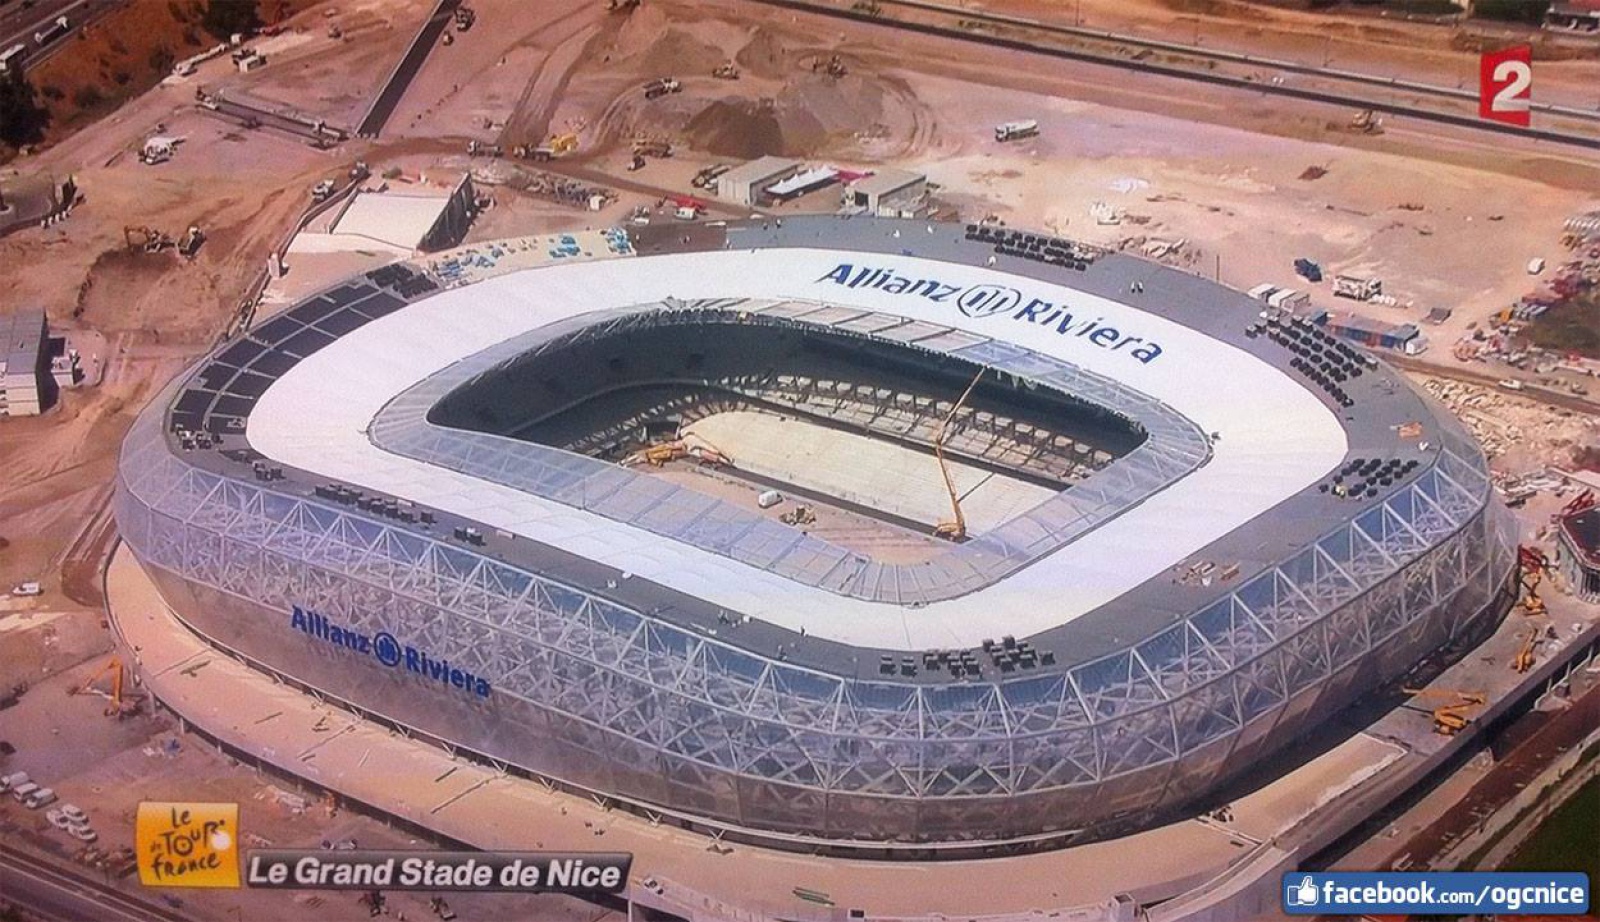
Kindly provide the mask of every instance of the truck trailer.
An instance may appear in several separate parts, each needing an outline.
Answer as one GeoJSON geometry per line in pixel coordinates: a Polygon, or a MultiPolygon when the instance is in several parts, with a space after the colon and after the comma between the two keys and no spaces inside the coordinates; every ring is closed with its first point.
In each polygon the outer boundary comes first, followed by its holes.
{"type": "Polygon", "coordinates": [[[60,16],[34,34],[34,41],[38,46],[43,47],[66,33],[70,27],[69,19],[65,16],[60,16]]]}
{"type": "Polygon", "coordinates": [[[1014,121],[1001,124],[994,129],[995,140],[1002,143],[1036,136],[1039,132],[1038,121],[1031,120],[1014,121]]]}
{"type": "Polygon", "coordinates": [[[681,92],[681,83],[674,78],[666,77],[652,80],[643,87],[643,95],[648,100],[652,100],[668,94],[681,92]]]}

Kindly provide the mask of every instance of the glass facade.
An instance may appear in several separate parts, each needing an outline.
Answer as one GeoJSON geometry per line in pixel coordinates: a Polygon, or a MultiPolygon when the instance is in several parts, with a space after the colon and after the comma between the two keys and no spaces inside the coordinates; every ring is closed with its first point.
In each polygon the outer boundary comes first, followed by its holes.
{"type": "Polygon", "coordinates": [[[1448,419],[1435,460],[1394,496],[1354,509],[1350,520],[1199,610],[1111,655],[1064,669],[948,685],[843,678],[760,655],[394,522],[316,498],[298,486],[229,478],[203,469],[170,444],[163,422],[175,385],[143,412],[125,441],[115,499],[121,533],[186,624],[215,642],[330,695],[441,739],[579,787],[739,829],[848,843],[1014,842],[1038,835],[1120,831],[1191,802],[1456,637],[1500,616],[1515,554],[1511,521],[1492,495],[1482,454],[1448,419]],[[297,607],[354,636],[391,638],[447,668],[430,674],[309,632],[292,617],[297,607]],[[482,696],[450,679],[451,668],[485,679],[493,689],[482,696]]]}

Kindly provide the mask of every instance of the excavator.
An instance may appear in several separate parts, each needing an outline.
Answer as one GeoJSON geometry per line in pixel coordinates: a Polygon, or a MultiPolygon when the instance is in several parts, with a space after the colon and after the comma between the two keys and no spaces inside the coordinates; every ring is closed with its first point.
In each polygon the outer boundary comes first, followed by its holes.
{"type": "Polygon", "coordinates": [[[139,705],[138,698],[132,696],[124,697],[124,668],[119,658],[113,657],[82,685],[68,691],[73,694],[92,693],[101,695],[107,698],[107,706],[104,712],[105,716],[125,717],[137,712],[139,705]],[[107,693],[94,688],[94,683],[109,674],[111,682],[111,691],[107,693]]]}
{"type": "Polygon", "coordinates": [[[1467,716],[1468,712],[1487,703],[1486,694],[1479,692],[1466,692],[1448,689],[1420,689],[1407,687],[1402,691],[1417,698],[1451,698],[1451,703],[1440,705],[1432,711],[1435,733],[1451,737],[1466,727],[1469,722],[1467,716]]]}
{"type": "Polygon", "coordinates": [[[132,251],[142,250],[146,252],[157,252],[174,246],[172,238],[163,232],[147,226],[137,226],[129,225],[124,227],[124,237],[127,248],[132,251]]]}
{"type": "Polygon", "coordinates": [[[943,452],[943,447],[950,425],[970,397],[985,370],[981,368],[941,424],[932,444],[951,503],[953,515],[951,520],[938,523],[934,531],[935,536],[954,541],[964,540],[967,534],[965,518],[960,505],[959,497],[943,452]]]}

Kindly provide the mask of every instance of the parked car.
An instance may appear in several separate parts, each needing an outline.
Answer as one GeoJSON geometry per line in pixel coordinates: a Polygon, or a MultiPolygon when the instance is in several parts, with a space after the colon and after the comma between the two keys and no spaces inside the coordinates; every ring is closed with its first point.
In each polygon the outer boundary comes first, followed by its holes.
{"type": "Polygon", "coordinates": [[[72,826],[67,830],[69,834],[81,842],[90,843],[96,841],[98,837],[96,832],[91,828],[87,826],[72,826]]]}
{"type": "Polygon", "coordinates": [[[52,789],[39,787],[21,799],[22,804],[29,809],[38,809],[57,801],[57,796],[52,789]]]}
{"type": "Polygon", "coordinates": [[[65,830],[72,824],[61,809],[52,809],[46,813],[47,819],[52,826],[61,830],[65,830]]]}
{"type": "Polygon", "coordinates": [[[88,825],[88,818],[83,810],[72,804],[63,804],[59,809],[66,817],[71,825],[88,825]]]}
{"type": "Polygon", "coordinates": [[[31,780],[29,776],[26,772],[16,772],[5,776],[0,777],[0,794],[9,793],[19,786],[27,783],[31,780]]]}

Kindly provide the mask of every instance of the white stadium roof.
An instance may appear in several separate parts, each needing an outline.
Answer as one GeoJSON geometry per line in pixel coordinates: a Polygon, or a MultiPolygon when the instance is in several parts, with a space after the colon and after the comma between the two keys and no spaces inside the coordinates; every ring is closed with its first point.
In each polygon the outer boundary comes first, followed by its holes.
{"type": "Polygon", "coordinates": [[[1342,461],[1348,448],[1343,426],[1331,410],[1283,371],[1245,352],[1171,321],[1095,296],[982,268],[909,257],[818,249],[686,253],[564,264],[517,272],[432,296],[354,331],[300,362],[267,390],[248,419],[248,439],[266,456],[324,477],[402,497],[601,562],[722,607],[814,636],[862,646],[909,650],[976,645],[1001,630],[1023,637],[1073,620],[1159,575],[1326,475],[1342,461]],[[976,592],[914,608],[845,597],[580,509],[384,451],[368,437],[371,422],[395,396],[457,362],[528,331],[593,312],[662,301],[734,297],[822,301],[891,314],[1000,339],[1109,377],[1166,404],[1214,437],[1209,463],[1046,558],[976,592]],[[937,279],[962,291],[989,284],[1044,300],[1126,336],[1160,344],[1162,354],[1147,361],[1084,336],[1062,335],[1056,325],[1015,321],[1013,310],[970,317],[951,299],[937,301],[895,286],[851,288],[830,278],[842,264],[883,269],[909,280],[937,279]]]}

